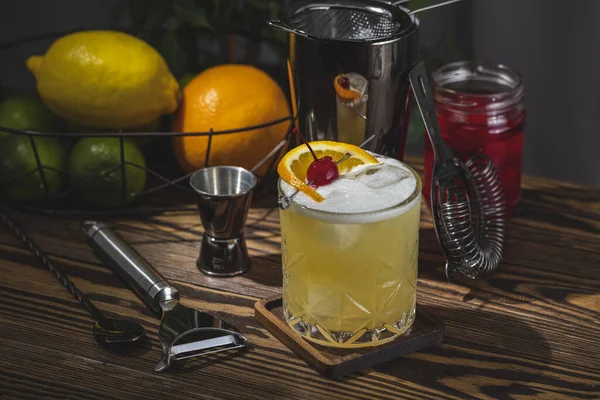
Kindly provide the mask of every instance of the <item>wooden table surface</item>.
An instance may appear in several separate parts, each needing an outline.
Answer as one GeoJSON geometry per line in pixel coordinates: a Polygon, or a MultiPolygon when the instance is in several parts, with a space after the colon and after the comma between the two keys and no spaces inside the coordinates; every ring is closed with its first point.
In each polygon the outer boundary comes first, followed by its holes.
{"type": "MultiPolygon", "coordinates": [[[[427,208],[423,208],[420,240],[418,302],[446,321],[446,335],[442,344],[335,381],[322,378],[257,323],[252,313],[255,301],[281,292],[281,275],[278,213],[273,201],[257,201],[250,213],[247,226],[248,243],[255,266],[244,276],[224,279],[206,277],[195,268],[202,229],[194,209],[146,217],[124,217],[107,220],[180,290],[189,305],[211,312],[238,326],[254,346],[247,352],[183,362],[163,373],[152,372],[161,355],[156,334],[159,322],[109,269],[97,260],[85,242],[78,221],[46,217],[10,210],[10,215],[108,316],[136,319],[147,328],[148,337],[142,345],[123,352],[99,347],[91,333],[91,317],[8,231],[0,227],[0,398],[115,399],[402,399],[454,399],[458,398],[517,399],[600,398],[600,189],[543,179],[524,177],[522,202],[517,214],[509,223],[507,247],[503,267],[490,277],[473,281],[463,278],[451,283],[445,282],[442,258],[427,208]]],[[[421,160],[409,157],[408,162],[419,170],[421,160]]]]}

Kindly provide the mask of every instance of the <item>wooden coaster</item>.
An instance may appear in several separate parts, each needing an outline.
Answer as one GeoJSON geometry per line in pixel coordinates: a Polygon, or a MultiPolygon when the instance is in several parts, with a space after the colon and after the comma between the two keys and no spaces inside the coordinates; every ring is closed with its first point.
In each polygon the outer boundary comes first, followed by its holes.
{"type": "Polygon", "coordinates": [[[409,332],[401,336],[392,342],[376,347],[353,349],[342,349],[325,347],[305,340],[288,326],[283,316],[282,301],[281,295],[255,302],[255,316],[259,323],[317,372],[324,377],[335,379],[361,370],[369,368],[394,358],[400,357],[440,343],[443,339],[444,327],[443,321],[428,312],[424,307],[417,305],[416,318],[409,332]]]}

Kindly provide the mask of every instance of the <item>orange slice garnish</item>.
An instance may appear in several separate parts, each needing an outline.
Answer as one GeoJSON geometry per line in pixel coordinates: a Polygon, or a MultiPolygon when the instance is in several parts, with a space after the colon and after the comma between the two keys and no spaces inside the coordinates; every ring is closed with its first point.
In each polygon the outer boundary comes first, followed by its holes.
{"type": "MultiPolygon", "coordinates": [[[[307,195],[317,202],[322,202],[324,199],[316,190],[307,184],[306,179],[306,173],[309,166],[314,160],[310,151],[306,145],[302,144],[291,150],[282,158],[277,167],[277,171],[282,180],[283,180],[293,187],[307,195]]],[[[329,141],[316,141],[309,142],[317,157],[330,156],[333,160],[337,162],[349,153],[350,157],[338,164],[338,171],[340,176],[349,172],[358,166],[370,164],[379,164],[378,160],[364,150],[354,145],[339,142],[329,141]]]]}

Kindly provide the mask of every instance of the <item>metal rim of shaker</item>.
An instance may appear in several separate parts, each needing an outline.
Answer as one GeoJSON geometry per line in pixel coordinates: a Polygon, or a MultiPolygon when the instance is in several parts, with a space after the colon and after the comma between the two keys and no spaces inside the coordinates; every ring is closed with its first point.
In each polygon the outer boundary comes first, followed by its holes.
{"type": "MultiPolygon", "coordinates": [[[[296,34],[315,40],[326,42],[329,41],[335,42],[352,43],[360,44],[365,43],[376,45],[385,44],[402,38],[408,36],[413,33],[415,29],[419,28],[420,24],[418,17],[415,15],[410,15],[407,8],[400,6],[394,6],[389,3],[378,0],[361,0],[383,8],[393,13],[401,12],[402,18],[407,21],[399,21],[400,25],[399,31],[388,37],[368,39],[338,39],[311,34],[295,27],[290,21],[291,16],[295,15],[295,10],[302,8],[299,4],[303,4],[307,5],[314,4],[324,5],[327,3],[321,3],[305,1],[295,1],[290,3],[289,7],[283,7],[278,12],[278,18],[284,25],[296,34]]],[[[339,6],[341,3],[333,2],[332,6],[339,6]]]]}

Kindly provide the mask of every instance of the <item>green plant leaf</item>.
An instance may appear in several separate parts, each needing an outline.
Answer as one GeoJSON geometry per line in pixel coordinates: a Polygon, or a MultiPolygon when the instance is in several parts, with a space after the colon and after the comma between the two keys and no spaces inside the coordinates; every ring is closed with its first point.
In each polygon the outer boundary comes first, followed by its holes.
{"type": "Polygon", "coordinates": [[[407,144],[414,144],[419,142],[423,136],[425,131],[425,128],[422,117],[418,108],[417,104],[413,101],[410,118],[407,136],[407,144]]]}
{"type": "Polygon", "coordinates": [[[174,8],[180,8],[185,10],[189,10],[193,9],[197,7],[195,0],[172,0],[174,8]]]}
{"type": "Polygon", "coordinates": [[[148,2],[144,0],[129,0],[129,5],[128,9],[129,13],[133,26],[134,30],[139,34],[143,27],[148,11],[148,2]]]}
{"type": "MultiPolygon", "coordinates": [[[[412,0],[408,2],[401,5],[405,7],[412,11],[420,9],[428,6],[433,4],[434,3],[430,0],[412,0]]],[[[427,12],[422,12],[424,13],[419,13],[417,16],[421,23],[422,23],[425,18],[426,18],[427,12]]]]}
{"type": "Polygon", "coordinates": [[[244,4],[257,8],[255,9],[268,10],[272,7],[273,4],[277,5],[281,2],[277,2],[269,0],[246,0],[244,4]]]}
{"type": "Polygon", "coordinates": [[[143,29],[155,29],[163,27],[166,21],[171,17],[173,13],[172,6],[170,1],[160,0],[154,0],[150,1],[145,1],[147,9],[146,13],[146,17],[143,24],[143,29]]]}
{"type": "Polygon", "coordinates": [[[159,51],[164,58],[174,76],[179,77],[183,75],[186,71],[187,63],[187,57],[180,44],[174,31],[168,31],[161,39],[159,45],[159,51]]]}
{"type": "Polygon", "coordinates": [[[193,27],[207,29],[213,31],[215,30],[209,21],[204,10],[195,10],[188,13],[184,13],[178,12],[181,19],[186,22],[193,27]]]}
{"type": "Polygon", "coordinates": [[[123,1],[117,1],[114,6],[112,11],[111,20],[111,28],[114,29],[118,27],[120,21],[124,14],[125,10],[127,6],[127,2],[123,1]]]}
{"type": "MultiPolygon", "coordinates": [[[[235,9],[243,10],[243,3],[236,5],[237,1],[231,0],[226,2],[226,7],[220,6],[218,10],[220,13],[218,16],[219,26],[218,30],[223,31],[229,31],[231,24],[239,24],[241,20],[238,20],[237,16],[233,16],[235,9]]],[[[224,4],[221,1],[220,5],[224,4]]]]}
{"type": "Polygon", "coordinates": [[[199,61],[200,55],[206,52],[206,49],[200,49],[197,32],[195,28],[188,26],[183,27],[174,31],[174,32],[179,45],[179,49],[185,54],[186,64],[186,68],[185,72],[192,73],[198,73],[201,67],[199,61]]]}
{"type": "Polygon", "coordinates": [[[174,9],[177,18],[185,22],[195,28],[200,28],[214,31],[214,28],[211,24],[207,16],[207,9],[197,6],[193,0],[174,0],[174,9]]]}

